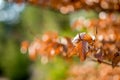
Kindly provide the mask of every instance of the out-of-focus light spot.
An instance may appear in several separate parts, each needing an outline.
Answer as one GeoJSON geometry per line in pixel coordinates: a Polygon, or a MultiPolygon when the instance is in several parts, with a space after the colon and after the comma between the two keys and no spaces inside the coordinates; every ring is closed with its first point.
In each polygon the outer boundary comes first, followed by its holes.
{"type": "Polygon", "coordinates": [[[63,14],[67,14],[68,13],[68,9],[67,8],[62,6],[60,9],[60,12],[63,14]]]}
{"type": "Polygon", "coordinates": [[[86,27],[90,26],[90,21],[89,20],[85,20],[84,23],[85,27],[86,27]]]}
{"type": "Polygon", "coordinates": [[[102,19],[106,19],[107,18],[107,14],[104,12],[100,12],[99,14],[99,18],[102,19]]]}
{"type": "Polygon", "coordinates": [[[103,1],[101,3],[101,7],[104,9],[108,9],[109,8],[109,4],[107,2],[103,1]]]}
{"type": "Polygon", "coordinates": [[[44,56],[42,56],[41,59],[41,63],[43,64],[47,64],[48,62],[48,57],[44,56]]]}
{"type": "Polygon", "coordinates": [[[74,8],[73,5],[68,5],[67,7],[69,12],[74,12],[74,8]]]}
{"type": "Polygon", "coordinates": [[[60,11],[62,14],[66,14],[72,12],[74,12],[74,6],[72,5],[67,5],[69,6],[64,6],[60,7],[60,11]]]}
{"type": "Polygon", "coordinates": [[[36,53],[36,49],[35,46],[30,46],[28,49],[29,54],[35,54],[36,53]]]}
{"type": "Polygon", "coordinates": [[[98,38],[99,41],[102,41],[103,39],[103,35],[99,35],[98,38]]]}
{"type": "Polygon", "coordinates": [[[94,0],[95,3],[99,3],[99,0],[94,0]]]}
{"type": "Polygon", "coordinates": [[[111,33],[109,36],[109,37],[113,42],[115,39],[115,35],[111,33]]]}
{"type": "Polygon", "coordinates": [[[99,0],[85,0],[85,3],[88,5],[93,5],[95,3],[99,3],[99,0]]]}
{"type": "Polygon", "coordinates": [[[53,49],[50,51],[51,55],[55,55],[55,50],[53,49]]]}
{"type": "Polygon", "coordinates": [[[45,41],[47,41],[49,39],[48,34],[47,36],[46,34],[42,36],[42,40],[45,41]]]}
{"type": "Polygon", "coordinates": [[[60,44],[61,43],[65,45],[67,45],[67,40],[65,38],[61,38],[60,40],[60,44]]]}
{"type": "Polygon", "coordinates": [[[93,0],[85,0],[86,4],[89,5],[93,5],[93,0]]]}

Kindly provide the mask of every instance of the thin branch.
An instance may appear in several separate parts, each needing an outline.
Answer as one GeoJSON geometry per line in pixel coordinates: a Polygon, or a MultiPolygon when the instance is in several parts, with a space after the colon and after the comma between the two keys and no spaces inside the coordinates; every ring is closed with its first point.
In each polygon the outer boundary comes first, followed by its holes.
{"type": "MultiPolygon", "coordinates": [[[[111,66],[112,64],[112,63],[105,60],[103,60],[100,62],[111,66]]],[[[91,56],[89,56],[88,59],[92,61],[98,62],[99,61],[95,58],[91,56]]],[[[114,67],[120,67],[120,64],[118,64],[114,67]]]]}

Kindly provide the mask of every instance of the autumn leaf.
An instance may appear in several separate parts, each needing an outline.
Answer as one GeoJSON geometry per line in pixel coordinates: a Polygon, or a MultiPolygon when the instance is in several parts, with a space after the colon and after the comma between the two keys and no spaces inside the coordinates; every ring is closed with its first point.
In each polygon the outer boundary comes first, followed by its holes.
{"type": "Polygon", "coordinates": [[[120,51],[118,52],[114,55],[114,56],[112,60],[112,66],[114,69],[115,65],[116,67],[117,65],[120,61],[120,51]]]}
{"type": "Polygon", "coordinates": [[[93,55],[97,58],[98,62],[100,62],[101,63],[103,59],[103,53],[101,48],[97,50],[96,54],[93,55]]]}
{"type": "Polygon", "coordinates": [[[84,41],[81,41],[78,45],[78,50],[79,56],[81,61],[84,61],[86,58],[88,50],[88,42],[84,41]]]}

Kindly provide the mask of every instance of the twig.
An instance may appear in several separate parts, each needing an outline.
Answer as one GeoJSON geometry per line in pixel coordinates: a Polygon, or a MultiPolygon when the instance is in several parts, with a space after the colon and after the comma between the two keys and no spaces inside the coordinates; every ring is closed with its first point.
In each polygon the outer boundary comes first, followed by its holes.
{"type": "MultiPolygon", "coordinates": [[[[112,63],[105,60],[103,60],[100,62],[111,66],[112,64],[112,63]]],[[[97,62],[99,61],[95,58],[91,56],[89,56],[88,59],[93,61],[97,62]]],[[[120,67],[120,64],[117,64],[116,67],[120,67]]]]}

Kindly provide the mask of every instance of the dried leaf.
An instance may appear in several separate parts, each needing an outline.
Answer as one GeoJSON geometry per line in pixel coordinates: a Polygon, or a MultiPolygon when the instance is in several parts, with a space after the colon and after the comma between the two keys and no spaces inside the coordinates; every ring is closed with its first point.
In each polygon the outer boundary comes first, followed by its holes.
{"type": "Polygon", "coordinates": [[[101,63],[103,59],[103,56],[102,49],[98,49],[95,55],[94,56],[99,60],[97,61],[101,63]]]}
{"type": "Polygon", "coordinates": [[[83,61],[87,58],[86,57],[88,50],[88,43],[86,41],[82,41],[78,43],[74,48],[72,52],[72,53],[76,54],[75,53],[77,54],[77,52],[79,56],[81,61],[83,61]]]}
{"type": "Polygon", "coordinates": [[[79,52],[78,50],[79,54],[80,60],[83,61],[85,60],[87,55],[88,49],[88,42],[84,41],[83,41],[80,43],[81,47],[79,47],[79,52]]]}
{"type": "Polygon", "coordinates": [[[88,42],[92,42],[93,41],[92,37],[88,34],[84,34],[83,36],[83,40],[84,40],[88,42]]]}
{"type": "Polygon", "coordinates": [[[112,60],[112,66],[114,69],[115,65],[116,67],[117,65],[120,61],[120,51],[118,52],[114,55],[114,56],[112,60]]]}

